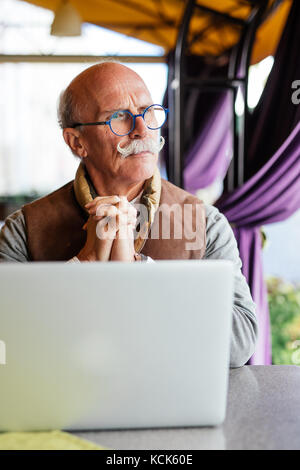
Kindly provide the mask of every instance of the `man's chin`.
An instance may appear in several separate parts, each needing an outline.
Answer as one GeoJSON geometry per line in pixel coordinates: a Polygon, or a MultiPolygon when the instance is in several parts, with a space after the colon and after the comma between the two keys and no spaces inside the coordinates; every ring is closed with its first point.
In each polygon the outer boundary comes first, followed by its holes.
{"type": "Polygon", "coordinates": [[[139,157],[137,153],[133,158],[127,157],[124,165],[122,165],[123,174],[127,177],[132,180],[137,181],[145,180],[153,176],[155,169],[157,165],[157,155],[147,153],[147,155],[141,156],[139,157]]]}

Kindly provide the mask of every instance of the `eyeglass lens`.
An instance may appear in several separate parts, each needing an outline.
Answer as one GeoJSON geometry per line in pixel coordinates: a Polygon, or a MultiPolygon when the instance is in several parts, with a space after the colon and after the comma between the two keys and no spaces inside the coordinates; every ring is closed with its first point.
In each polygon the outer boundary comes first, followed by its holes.
{"type": "MultiPolygon", "coordinates": [[[[130,113],[126,111],[118,111],[114,113],[111,119],[111,128],[114,133],[120,135],[125,135],[129,133],[133,128],[133,119],[130,113]]],[[[145,124],[149,129],[157,129],[161,127],[164,123],[166,118],[166,114],[164,108],[160,106],[154,105],[155,106],[150,106],[144,114],[144,118],[145,124]]]]}

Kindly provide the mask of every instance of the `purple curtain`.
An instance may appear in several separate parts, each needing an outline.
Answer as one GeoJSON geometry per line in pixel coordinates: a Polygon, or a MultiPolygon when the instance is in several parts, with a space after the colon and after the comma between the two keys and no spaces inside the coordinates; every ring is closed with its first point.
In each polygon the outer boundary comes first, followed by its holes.
{"type": "Polygon", "coordinates": [[[194,193],[200,188],[206,187],[210,185],[218,178],[224,179],[228,169],[233,153],[232,114],[232,96],[231,92],[224,92],[219,97],[214,106],[211,110],[198,137],[192,146],[185,160],[184,179],[184,186],[187,191],[194,193]]]}
{"type": "Polygon", "coordinates": [[[300,106],[293,104],[291,97],[293,92],[292,85],[293,81],[300,79],[300,60],[299,56],[300,34],[300,2],[295,0],[294,1],[275,55],[274,65],[268,78],[264,91],[258,104],[249,120],[249,126],[247,130],[247,139],[248,145],[246,171],[246,180],[257,172],[272,156],[289,135],[300,120],[300,106]]]}
{"type": "MultiPolygon", "coordinates": [[[[292,103],[291,96],[293,91],[291,87],[294,80],[300,79],[300,64],[299,55],[300,33],[299,23],[300,17],[300,2],[294,2],[275,56],[274,65],[259,103],[254,112],[248,119],[246,134],[247,153],[246,158],[246,183],[231,194],[224,194],[215,205],[224,213],[232,225],[238,244],[243,266],[242,270],[249,284],[253,298],[256,303],[259,326],[259,339],[256,351],[250,362],[252,364],[271,364],[270,326],[266,287],[264,283],[263,274],[260,225],[284,220],[294,213],[300,206],[300,107],[292,103]]],[[[224,171],[228,164],[226,152],[228,143],[227,139],[214,150],[208,139],[214,139],[215,132],[222,124],[223,102],[219,102],[219,109],[215,107],[214,114],[207,113],[207,125],[202,126],[201,133],[187,155],[184,175],[186,187],[190,191],[207,186],[224,171]],[[209,138],[205,140],[205,132],[209,138]]],[[[217,131],[217,142],[219,136],[217,131]]]]}
{"type": "MultiPolygon", "coordinates": [[[[218,177],[225,176],[232,156],[233,148],[231,128],[232,122],[232,97],[229,91],[210,91],[197,88],[185,89],[184,102],[184,114],[186,124],[183,137],[184,141],[185,164],[184,177],[184,187],[192,193],[202,187],[206,187],[218,177]]],[[[227,78],[228,61],[224,59],[219,63],[212,63],[204,58],[194,55],[186,57],[186,75],[196,79],[227,78]]],[[[168,126],[162,128],[162,135],[166,138],[166,143],[162,151],[162,157],[166,165],[167,174],[169,175],[169,167],[168,126]]],[[[170,53],[167,60],[169,69],[168,84],[169,88],[173,79],[173,71],[174,53],[170,53]]],[[[163,103],[168,108],[168,94],[166,91],[163,103]]]]}
{"type": "MultiPolygon", "coordinates": [[[[293,91],[292,82],[300,79],[299,45],[300,41],[300,1],[294,1],[281,39],[275,57],[274,65],[259,103],[253,114],[248,117],[246,132],[246,146],[247,152],[245,160],[246,182],[242,187],[229,194],[224,194],[215,204],[226,216],[232,225],[238,244],[243,267],[243,272],[248,282],[253,298],[256,303],[260,334],[257,349],[250,362],[254,364],[271,364],[270,328],[267,295],[263,277],[260,225],[284,220],[294,213],[300,206],[300,105],[293,104],[291,98],[293,91]]],[[[185,113],[187,125],[185,132],[185,144],[186,154],[184,176],[185,187],[190,193],[209,185],[218,177],[225,175],[229,162],[228,157],[232,148],[228,133],[230,126],[228,118],[232,112],[228,107],[227,94],[220,94],[212,100],[204,93],[204,99],[195,99],[195,91],[185,98],[185,113]],[[207,107],[206,100],[211,104],[207,107]],[[191,131],[191,122],[194,126],[191,131]]],[[[204,61],[199,62],[193,56],[189,59],[194,73],[198,66],[197,76],[220,76],[227,68],[211,67],[207,75],[204,61]]]]}
{"type": "Polygon", "coordinates": [[[243,264],[242,270],[249,284],[253,298],[257,306],[257,312],[259,324],[259,339],[255,354],[251,359],[251,364],[271,364],[271,357],[269,315],[266,289],[263,277],[260,225],[266,224],[284,220],[293,214],[296,210],[300,209],[300,121],[297,126],[271,159],[249,180],[240,188],[228,196],[220,199],[216,205],[228,219],[232,225],[239,247],[240,254],[243,264]]]}
{"type": "Polygon", "coordinates": [[[255,355],[251,359],[251,364],[271,364],[270,326],[266,287],[263,278],[260,225],[285,220],[300,208],[300,107],[292,103],[292,82],[300,78],[300,64],[299,55],[300,33],[299,23],[300,17],[300,2],[294,1],[282,36],[275,56],[274,65],[259,103],[248,122],[247,135],[248,149],[246,157],[246,183],[232,194],[223,197],[216,204],[234,226],[234,230],[243,264],[243,272],[249,284],[257,309],[260,332],[259,340],[255,355]]]}
{"type": "MultiPolygon", "coordinates": [[[[274,65],[269,76],[262,96],[252,115],[247,115],[245,168],[246,180],[253,176],[272,156],[292,131],[300,119],[300,107],[292,103],[291,97],[293,92],[292,85],[293,81],[300,80],[300,64],[299,55],[300,33],[300,2],[294,1],[275,56],[274,65]]],[[[216,94],[194,90],[185,96],[185,112],[187,124],[185,131],[185,155],[184,188],[193,193],[198,189],[209,186],[214,180],[225,174],[229,165],[228,157],[232,150],[231,135],[232,108],[230,104],[230,95],[224,92],[216,94]],[[223,140],[219,139],[223,133],[223,140]]],[[[187,62],[189,66],[188,73],[193,77],[197,76],[201,78],[220,77],[227,73],[227,67],[207,66],[202,59],[191,56],[187,62]]]]}

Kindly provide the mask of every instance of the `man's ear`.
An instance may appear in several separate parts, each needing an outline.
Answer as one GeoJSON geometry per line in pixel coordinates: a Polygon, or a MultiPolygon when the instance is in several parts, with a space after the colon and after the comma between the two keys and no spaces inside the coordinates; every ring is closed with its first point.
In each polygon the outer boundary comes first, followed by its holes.
{"type": "Polygon", "coordinates": [[[76,154],[78,157],[83,158],[87,156],[87,151],[84,145],[83,139],[81,134],[80,133],[80,132],[73,128],[66,128],[64,129],[63,130],[63,136],[66,143],[70,148],[72,152],[76,154]]]}

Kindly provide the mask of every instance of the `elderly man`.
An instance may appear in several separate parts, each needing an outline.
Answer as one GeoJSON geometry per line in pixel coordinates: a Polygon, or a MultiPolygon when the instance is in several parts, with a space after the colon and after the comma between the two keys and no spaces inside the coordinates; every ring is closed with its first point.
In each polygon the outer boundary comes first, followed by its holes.
{"type": "Polygon", "coordinates": [[[7,218],[0,234],[0,260],[19,262],[57,260],[73,262],[102,261],[152,262],[164,259],[229,259],[235,264],[235,281],[230,365],[234,367],[243,365],[253,353],[257,334],[255,307],[246,281],[241,272],[241,263],[234,235],[226,218],[213,206],[204,205],[199,199],[161,178],[157,165],[158,154],[163,143],[159,137],[159,130],[166,118],[167,110],[153,103],[149,92],[142,79],[129,68],[117,63],[106,62],[88,68],[74,79],[61,95],[59,107],[59,118],[66,144],[81,161],[74,180],[54,192],[23,207],[7,218]]]}

